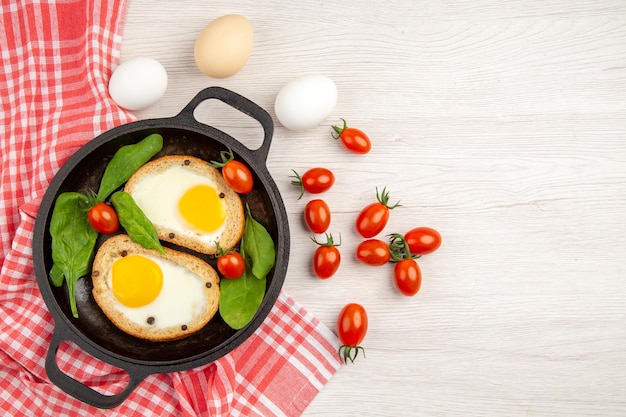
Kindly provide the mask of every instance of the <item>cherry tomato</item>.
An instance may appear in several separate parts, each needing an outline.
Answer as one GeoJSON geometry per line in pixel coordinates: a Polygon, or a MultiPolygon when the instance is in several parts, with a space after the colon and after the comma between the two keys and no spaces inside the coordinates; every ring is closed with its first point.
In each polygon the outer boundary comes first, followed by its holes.
{"type": "Polygon", "coordinates": [[[314,233],[323,233],[327,231],[331,220],[331,213],[329,207],[325,201],[320,199],[314,199],[307,203],[304,210],[304,216],[307,227],[314,233]]]}
{"type": "Polygon", "coordinates": [[[401,293],[407,296],[414,296],[420,290],[422,278],[421,275],[421,271],[417,262],[413,259],[405,259],[396,263],[394,270],[394,281],[397,288],[401,293]]]}
{"type": "Polygon", "coordinates": [[[233,151],[230,148],[226,151],[220,152],[222,162],[211,161],[210,165],[215,168],[221,168],[222,175],[227,185],[236,192],[240,194],[246,194],[251,192],[254,184],[254,179],[251,172],[247,166],[241,162],[234,159],[233,151]]]}
{"type": "Polygon", "coordinates": [[[308,169],[301,177],[295,170],[293,170],[296,180],[291,181],[291,185],[301,186],[301,193],[298,199],[302,198],[304,191],[314,194],[322,193],[331,188],[335,181],[334,175],[329,169],[319,167],[308,169]]]}
{"type": "Polygon", "coordinates": [[[332,138],[340,139],[344,147],[348,150],[354,153],[365,154],[369,152],[371,148],[371,142],[368,136],[362,131],[358,129],[348,127],[345,119],[341,119],[343,122],[343,127],[333,126],[332,127],[336,133],[332,138]]]}
{"type": "Polygon", "coordinates": [[[319,245],[314,254],[312,263],[314,272],[319,279],[327,279],[334,275],[340,266],[341,258],[340,251],[336,248],[342,243],[335,244],[331,234],[326,234],[327,243],[319,243],[315,238],[311,238],[315,243],[319,245]]]}
{"type": "Polygon", "coordinates": [[[244,259],[240,253],[232,251],[222,255],[217,258],[217,267],[220,274],[226,278],[231,279],[238,279],[244,274],[246,267],[244,259]]]}
{"type": "Polygon", "coordinates": [[[409,247],[412,254],[417,255],[422,255],[431,253],[437,250],[440,246],[442,241],[441,236],[436,230],[428,227],[418,227],[411,230],[404,235],[404,237],[409,247]]]}
{"type": "Polygon", "coordinates": [[[364,238],[370,238],[380,233],[387,224],[389,217],[389,211],[400,205],[399,202],[392,206],[388,205],[389,195],[385,187],[380,195],[377,188],[376,196],[378,201],[367,205],[359,214],[356,221],[356,229],[364,238]]]}
{"type": "Polygon", "coordinates": [[[246,194],[252,191],[254,183],[253,177],[248,167],[241,162],[236,160],[231,160],[222,169],[222,175],[227,185],[239,194],[246,194]]]}
{"type": "Polygon", "coordinates": [[[337,324],[337,330],[339,339],[342,345],[339,349],[339,353],[346,364],[349,359],[352,363],[358,355],[359,351],[364,351],[363,347],[359,346],[365,337],[368,329],[368,318],[366,310],[362,305],[355,303],[349,303],[343,307],[338,317],[337,324]]]}
{"type": "Polygon", "coordinates": [[[116,232],[119,228],[119,221],[117,213],[113,207],[103,202],[98,202],[88,212],[88,220],[92,227],[98,232],[104,234],[111,234],[116,232]]]}
{"type": "Polygon", "coordinates": [[[377,266],[383,265],[389,262],[390,258],[390,252],[387,243],[381,240],[375,239],[369,239],[360,243],[357,247],[357,259],[368,265],[377,266]]]}

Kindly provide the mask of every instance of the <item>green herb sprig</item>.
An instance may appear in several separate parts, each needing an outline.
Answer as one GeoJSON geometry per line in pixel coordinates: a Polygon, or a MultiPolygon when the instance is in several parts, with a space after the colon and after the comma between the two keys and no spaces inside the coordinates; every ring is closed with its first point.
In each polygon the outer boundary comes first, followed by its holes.
{"type": "Polygon", "coordinates": [[[219,307],[220,315],[230,327],[237,330],[243,328],[252,320],[263,300],[265,293],[267,275],[275,265],[275,245],[270,235],[264,227],[252,217],[249,207],[246,205],[246,223],[240,246],[240,252],[246,262],[246,270],[242,277],[235,280],[221,280],[220,287],[221,294],[219,307]]]}

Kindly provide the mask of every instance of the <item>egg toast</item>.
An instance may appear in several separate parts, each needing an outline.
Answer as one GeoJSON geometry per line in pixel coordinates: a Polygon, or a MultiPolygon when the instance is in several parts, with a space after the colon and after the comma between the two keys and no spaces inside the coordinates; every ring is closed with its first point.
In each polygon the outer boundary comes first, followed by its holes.
{"type": "Polygon", "coordinates": [[[102,244],[95,255],[92,269],[93,295],[96,302],[108,318],[121,330],[133,336],[150,341],[166,341],[184,338],[200,330],[212,319],[218,310],[220,293],[219,278],[215,270],[207,263],[199,258],[186,253],[167,248],[165,256],[154,249],[147,249],[131,240],[128,235],[120,234],[111,237],[102,244]]]}
{"type": "Polygon", "coordinates": [[[144,165],[132,175],[126,184],[124,190],[132,195],[136,202],[155,226],[159,239],[206,254],[217,254],[217,241],[222,249],[230,249],[238,243],[243,233],[245,221],[245,214],[240,196],[226,184],[219,170],[210,166],[208,162],[192,156],[171,155],[159,158],[144,165]]]}

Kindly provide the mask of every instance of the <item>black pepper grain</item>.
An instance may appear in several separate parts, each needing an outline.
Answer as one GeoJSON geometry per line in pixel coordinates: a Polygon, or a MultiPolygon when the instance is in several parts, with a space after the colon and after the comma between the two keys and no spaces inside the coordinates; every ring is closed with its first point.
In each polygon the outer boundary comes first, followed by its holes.
{"type": "Polygon", "coordinates": [[[147,318],[147,322],[150,326],[151,325],[155,323],[155,318],[151,316],[147,318]]]}
{"type": "Polygon", "coordinates": [[[181,328],[181,330],[186,331],[188,329],[187,325],[182,325],[181,328]]]}
{"type": "Polygon", "coordinates": [[[212,283],[210,282],[206,282],[205,286],[208,288],[211,288],[212,287],[212,283]]]}
{"type": "Polygon", "coordinates": [[[175,238],[175,234],[173,233],[169,233],[169,235],[168,235],[170,239],[171,239],[175,238]]]}
{"type": "Polygon", "coordinates": [[[121,257],[124,257],[128,255],[128,252],[125,250],[123,250],[120,254],[121,257]]]}
{"type": "Polygon", "coordinates": [[[225,198],[225,193],[221,192],[220,192],[219,196],[221,199],[225,198]]]}
{"type": "Polygon", "coordinates": [[[190,166],[191,161],[187,159],[185,160],[184,161],[184,165],[188,166],[189,164],[190,166]]]}

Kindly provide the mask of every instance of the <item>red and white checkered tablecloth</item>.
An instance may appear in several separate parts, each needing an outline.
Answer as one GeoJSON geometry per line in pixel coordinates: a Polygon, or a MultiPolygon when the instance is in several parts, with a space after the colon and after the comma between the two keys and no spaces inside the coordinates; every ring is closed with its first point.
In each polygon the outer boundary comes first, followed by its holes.
{"type": "MultiPolygon", "coordinates": [[[[57,170],[79,147],[100,133],[134,119],[110,100],[107,93],[107,81],[119,58],[122,29],[128,0],[1,0],[0,47],[2,67],[0,74],[0,101],[2,107],[0,129],[1,165],[0,196],[0,382],[0,412],[4,415],[58,415],[259,416],[299,416],[341,365],[336,350],[338,343],[334,334],[283,292],[269,316],[251,338],[226,357],[200,368],[178,373],[150,375],[123,404],[111,410],[99,410],[68,395],[49,381],[44,370],[44,360],[52,336],[53,322],[39,291],[33,269],[31,242],[38,206],[47,186],[57,170]]],[[[71,343],[62,343],[57,360],[62,372],[105,394],[114,394],[128,383],[126,373],[92,357],[71,343]]]]}

